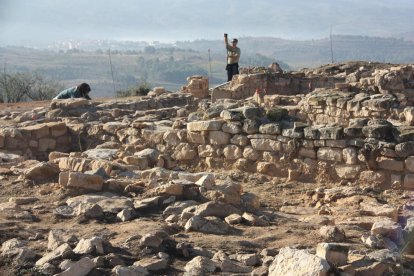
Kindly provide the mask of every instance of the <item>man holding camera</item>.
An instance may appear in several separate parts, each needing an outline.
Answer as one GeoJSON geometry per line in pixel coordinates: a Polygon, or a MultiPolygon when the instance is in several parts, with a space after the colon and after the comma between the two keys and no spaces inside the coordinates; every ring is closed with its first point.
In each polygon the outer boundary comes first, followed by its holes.
{"type": "Polygon", "coordinates": [[[235,37],[232,41],[232,42],[231,46],[228,42],[228,36],[226,32],[224,35],[224,41],[226,46],[227,52],[227,64],[226,69],[227,71],[228,81],[231,81],[234,75],[240,74],[238,69],[239,67],[238,63],[240,58],[241,50],[237,46],[238,41],[235,37]]]}

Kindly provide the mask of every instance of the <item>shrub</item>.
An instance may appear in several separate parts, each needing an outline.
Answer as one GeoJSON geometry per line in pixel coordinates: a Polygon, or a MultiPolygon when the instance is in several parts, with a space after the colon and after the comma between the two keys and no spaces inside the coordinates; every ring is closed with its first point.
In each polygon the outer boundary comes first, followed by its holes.
{"type": "Polygon", "coordinates": [[[119,97],[139,96],[143,96],[147,95],[150,90],[151,92],[151,89],[150,85],[146,82],[140,82],[142,83],[135,85],[137,86],[130,87],[125,90],[120,90],[116,92],[116,96],[119,97]]]}

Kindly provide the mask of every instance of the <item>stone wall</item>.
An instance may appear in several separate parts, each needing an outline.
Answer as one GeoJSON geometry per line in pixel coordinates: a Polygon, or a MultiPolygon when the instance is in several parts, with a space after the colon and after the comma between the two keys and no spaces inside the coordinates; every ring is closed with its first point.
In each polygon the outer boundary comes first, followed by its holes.
{"type": "Polygon", "coordinates": [[[84,150],[107,138],[106,135],[92,142],[87,138],[89,134],[93,135],[97,129],[103,129],[111,131],[121,129],[129,124],[118,122],[116,120],[122,120],[124,115],[139,121],[159,120],[177,116],[182,111],[181,115],[186,116],[194,102],[194,98],[189,94],[175,94],[165,94],[156,98],[142,97],[132,100],[117,100],[103,103],[90,101],[83,99],[56,100],[51,102],[50,108],[44,108],[37,112],[31,111],[21,114],[11,114],[9,118],[21,123],[16,126],[5,127],[0,130],[0,151],[20,155],[27,159],[47,160],[49,153],[53,151],[66,152],[84,150]]]}
{"type": "Polygon", "coordinates": [[[302,73],[259,73],[257,74],[244,74],[236,75],[231,82],[223,86],[212,89],[211,94],[212,101],[214,102],[219,99],[244,99],[253,96],[256,90],[266,91],[266,95],[289,95],[304,94],[315,88],[334,88],[336,83],[344,82],[344,77],[327,76],[307,77],[302,73]]]}
{"type": "Polygon", "coordinates": [[[66,124],[62,122],[50,122],[48,123],[43,123],[17,128],[5,128],[1,130],[0,137],[0,149],[20,155],[24,156],[27,159],[31,159],[46,160],[48,157],[48,153],[52,151],[57,151],[66,152],[72,149],[72,144],[74,141],[70,135],[66,124]]]}

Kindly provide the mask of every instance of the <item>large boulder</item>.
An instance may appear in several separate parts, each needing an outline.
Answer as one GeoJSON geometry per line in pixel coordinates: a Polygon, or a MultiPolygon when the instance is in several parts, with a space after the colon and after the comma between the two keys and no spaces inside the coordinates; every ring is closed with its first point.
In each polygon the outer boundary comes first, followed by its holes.
{"type": "Polygon", "coordinates": [[[330,268],[330,266],[327,261],[321,258],[311,254],[305,250],[298,250],[287,247],[281,249],[278,254],[269,268],[269,276],[291,275],[300,276],[323,276],[327,275],[330,268]]]}
{"type": "Polygon", "coordinates": [[[42,162],[28,169],[24,172],[24,177],[27,179],[33,180],[37,183],[45,182],[51,180],[57,180],[57,179],[59,175],[60,171],[57,167],[50,164],[46,162],[42,162]]]}

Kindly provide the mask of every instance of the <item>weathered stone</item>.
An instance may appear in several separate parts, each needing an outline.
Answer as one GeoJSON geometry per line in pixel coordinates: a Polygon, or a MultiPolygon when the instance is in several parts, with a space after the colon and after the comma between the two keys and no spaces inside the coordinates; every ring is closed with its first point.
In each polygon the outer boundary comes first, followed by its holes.
{"type": "Polygon", "coordinates": [[[91,219],[95,218],[99,218],[103,217],[103,210],[101,206],[95,203],[80,203],[80,204],[76,206],[75,211],[77,216],[83,215],[87,218],[91,218],[91,219]]]}
{"type": "Polygon", "coordinates": [[[98,159],[111,160],[115,158],[118,151],[117,149],[110,149],[97,148],[89,150],[82,152],[89,158],[94,159],[98,159]]]}
{"type": "Polygon", "coordinates": [[[230,215],[226,217],[225,216],[225,220],[228,224],[232,225],[235,224],[239,224],[242,220],[242,216],[238,214],[232,214],[230,215]]]}
{"type": "Polygon", "coordinates": [[[215,185],[215,179],[214,174],[208,174],[204,175],[199,179],[195,182],[195,184],[205,188],[208,190],[211,189],[213,189],[215,185]]]}
{"type": "Polygon", "coordinates": [[[230,140],[230,135],[231,134],[220,131],[212,131],[208,132],[208,139],[210,144],[217,145],[225,145],[229,144],[230,140]]]}
{"type": "Polygon", "coordinates": [[[344,135],[343,132],[343,128],[339,127],[321,127],[323,128],[319,128],[319,135],[320,133],[319,139],[328,139],[337,140],[342,139],[344,135]]]}
{"type": "Polygon", "coordinates": [[[72,256],[74,251],[73,252],[71,248],[68,244],[64,243],[51,252],[46,254],[42,258],[37,261],[36,262],[36,266],[42,266],[47,263],[51,261],[55,260],[59,258],[66,258],[72,256]]]}
{"type": "Polygon", "coordinates": [[[180,143],[179,145],[175,147],[175,150],[172,156],[174,159],[179,160],[192,160],[197,156],[197,152],[190,144],[186,143],[180,143]]]}
{"type": "Polygon", "coordinates": [[[187,125],[187,130],[190,131],[216,131],[221,130],[223,123],[223,121],[217,120],[212,120],[210,121],[203,121],[189,122],[187,125]]]}
{"type": "Polygon", "coordinates": [[[230,143],[233,144],[240,146],[246,146],[248,142],[248,138],[244,135],[235,135],[230,139],[230,143]]]}
{"type": "Polygon", "coordinates": [[[346,238],[344,230],[339,228],[336,226],[322,226],[319,231],[320,236],[326,241],[329,242],[343,242],[345,239],[346,238]]]}
{"type": "Polygon", "coordinates": [[[268,124],[264,124],[260,126],[259,131],[260,133],[265,134],[270,134],[274,135],[277,134],[281,134],[281,125],[277,123],[272,123],[268,124]]]}
{"type": "Polygon", "coordinates": [[[143,267],[145,270],[152,271],[157,271],[166,269],[168,266],[168,260],[166,259],[154,257],[146,257],[134,263],[134,267],[135,266],[143,267]]]}
{"type": "Polygon", "coordinates": [[[250,160],[254,161],[258,161],[256,160],[260,159],[261,155],[258,151],[254,149],[250,146],[248,146],[244,148],[243,153],[243,157],[250,160]]]}
{"type": "Polygon", "coordinates": [[[389,238],[397,244],[401,244],[403,236],[402,235],[402,227],[397,223],[393,222],[389,220],[384,220],[382,221],[378,221],[374,223],[371,229],[371,233],[374,235],[381,235],[389,238]]]}
{"type": "Polygon", "coordinates": [[[101,255],[105,253],[104,250],[104,242],[102,238],[98,237],[92,237],[94,238],[86,239],[81,239],[76,246],[73,251],[77,254],[92,254],[101,255]]]}
{"type": "Polygon", "coordinates": [[[210,201],[205,203],[204,203],[197,206],[195,211],[194,214],[203,217],[213,216],[218,217],[223,219],[228,216],[235,213],[240,213],[240,211],[232,205],[219,202],[210,201]]]}
{"type": "Polygon", "coordinates": [[[90,258],[86,257],[84,257],[78,261],[71,264],[69,268],[62,272],[60,275],[65,276],[84,276],[88,274],[96,265],[95,264],[90,258]]]}
{"type": "Polygon", "coordinates": [[[135,266],[125,267],[120,265],[116,265],[112,270],[112,273],[116,276],[145,276],[149,275],[148,271],[141,267],[135,266]]]}
{"type": "Polygon", "coordinates": [[[343,159],[345,163],[349,165],[353,165],[357,164],[358,160],[357,155],[357,151],[355,148],[349,147],[351,148],[346,148],[342,150],[343,159]]]}
{"type": "Polygon", "coordinates": [[[102,190],[103,184],[103,179],[101,176],[97,175],[93,175],[85,174],[77,172],[70,172],[69,175],[67,185],[68,188],[81,188],[89,190],[100,191],[102,190]]]}
{"type": "Polygon", "coordinates": [[[335,170],[338,176],[342,179],[356,179],[358,175],[362,168],[358,165],[337,165],[336,167],[335,165],[335,170]]]}
{"type": "Polygon", "coordinates": [[[207,143],[206,141],[207,141],[206,137],[204,133],[205,132],[200,132],[188,131],[187,134],[187,138],[188,142],[195,144],[201,144],[203,145],[207,143]]]}
{"type": "Polygon", "coordinates": [[[160,186],[154,189],[153,192],[154,195],[175,196],[183,196],[184,186],[181,184],[168,183],[160,186]]]}
{"type": "Polygon", "coordinates": [[[216,185],[214,190],[208,191],[204,194],[205,197],[213,201],[218,201],[224,203],[232,204],[236,206],[240,204],[241,197],[240,197],[242,193],[242,187],[240,184],[236,183],[228,183],[220,185],[216,185]]]}
{"type": "Polygon", "coordinates": [[[225,122],[222,127],[222,131],[227,133],[234,134],[238,134],[242,132],[241,125],[240,123],[232,122],[225,122]]]}
{"type": "Polygon", "coordinates": [[[341,244],[333,243],[320,243],[317,245],[316,254],[319,258],[320,257],[336,267],[338,267],[347,264],[348,255],[349,247],[341,244]]]}
{"type": "Polygon", "coordinates": [[[253,149],[255,150],[266,151],[281,151],[281,143],[278,141],[273,140],[269,139],[251,139],[250,141],[253,149]]]}
{"type": "Polygon", "coordinates": [[[327,275],[330,268],[330,266],[327,261],[321,258],[311,254],[304,250],[300,250],[292,249],[287,247],[281,249],[278,254],[275,258],[272,264],[269,268],[269,276],[290,275],[304,275],[317,275],[322,276],[327,275]]]}
{"type": "Polygon", "coordinates": [[[414,174],[406,174],[404,178],[403,187],[404,189],[413,190],[414,188],[414,174]]]}
{"type": "Polygon", "coordinates": [[[195,215],[188,220],[184,227],[185,231],[191,231],[220,235],[225,235],[230,233],[231,229],[231,227],[226,223],[222,220],[216,217],[204,217],[197,215],[195,215]]]}
{"type": "Polygon", "coordinates": [[[197,256],[187,263],[184,268],[185,272],[184,275],[187,276],[191,276],[208,275],[213,273],[216,269],[216,263],[209,259],[209,258],[201,256],[197,256]]]}
{"type": "Polygon", "coordinates": [[[400,172],[402,172],[404,168],[404,162],[389,158],[381,157],[377,159],[377,163],[380,169],[389,170],[400,172]]]}
{"type": "Polygon", "coordinates": [[[42,162],[25,171],[24,174],[25,178],[32,180],[39,183],[41,182],[45,182],[52,179],[57,178],[59,174],[59,169],[56,167],[46,162],[42,162]]]}
{"type": "Polygon", "coordinates": [[[234,145],[227,145],[229,146],[225,146],[224,150],[223,148],[223,153],[226,159],[229,160],[234,160],[239,159],[242,155],[242,151],[238,146],[234,145]]]}
{"type": "Polygon", "coordinates": [[[342,150],[333,148],[322,147],[318,149],[317,154],[318,159],[322,160],[331,161],[341,162],[342,160],[342,150]]]}
{"type": "Polygon", "coordinates": [[[246,119],[244,121],[242,129],[244,133],[251,134],[258,133],[259,131],[259,127],[260,127],[259,123],[255,120],[250,120],[246,119]]]}

